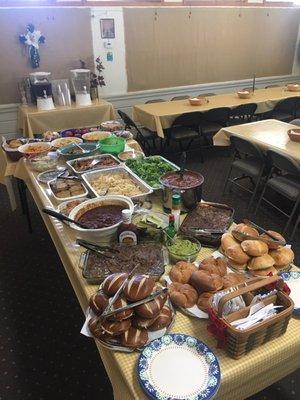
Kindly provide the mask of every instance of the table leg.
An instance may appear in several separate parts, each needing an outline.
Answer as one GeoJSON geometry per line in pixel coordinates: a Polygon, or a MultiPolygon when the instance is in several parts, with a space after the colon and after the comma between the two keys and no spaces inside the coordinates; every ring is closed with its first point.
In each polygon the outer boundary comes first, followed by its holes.
{"type": "Polygon", "coordinates": [[[27,189],[25,184],[23,180],[17,178],[18,191],[19,191],[20,198],[22,210],[22,213],[26,216],[28,229],[29,233],[32,233],[32,226],[31,221],[28,204],[26,189],[27,189]]]}
{"type": "Polygon", "coordinates": [[[16,200],[15,195],[12,184],[12,179],[10,176],[6,176],[5,178],[4,176],[4,183],[6,187],[6,188],[9,198],[11,209],[13,211],[15,211],[17,207],[16,204],[16,200]]]}

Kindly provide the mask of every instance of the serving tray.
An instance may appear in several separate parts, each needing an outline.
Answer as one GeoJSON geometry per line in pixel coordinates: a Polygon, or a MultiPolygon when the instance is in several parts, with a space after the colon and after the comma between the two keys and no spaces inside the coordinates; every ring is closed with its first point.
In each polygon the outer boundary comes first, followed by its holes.
{"type": "Polygon", "coordinates": [[[216,203],[212,202],[199,202],[196,208],[189,212],[180,227],[180,231],[184,234],[190,236],[196,237],[202,244],[211,247],[217,247],[220,245],[222,234],[225,233],[232,223],[234,215],[234,209],[231,207],[225,204],[216,203]],[[206,224],[204,220],[203,226],[195,223],[198,212],[197,210],[200,208],[205,208],[212,207],[223,212],[228,215],[227,220],[223,225],[211,221],[207,218],[208,220],[206,224]],[[220,233],[197,233],[197,231],[191,228],[205,229],[212,228],[215,230],[220,230],[220,233]]]}

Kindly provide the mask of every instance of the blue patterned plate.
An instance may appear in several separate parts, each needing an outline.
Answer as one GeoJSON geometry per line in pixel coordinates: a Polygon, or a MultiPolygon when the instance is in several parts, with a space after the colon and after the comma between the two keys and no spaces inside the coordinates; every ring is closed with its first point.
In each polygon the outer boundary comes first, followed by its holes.
{"type": "Polygon", "coordinates": [[[294,302],[294,313],[298,316],[300,316],[300,272],[296,271],[290,271],[288,272],[284,272],[280,274],[285,282],[287,283],[291,291],[290,296],[294,302]]]}
{"type": "Polygon", "coordinates": [[[219,389],[221,377],[220,367],[217,358],[210,348],[196,338],[182,334],[167,334],[160,338],[152,341],[145,347],[138,360],[138,379],[141,386],[144,391],[150,399],[159,400],[208,400],[213,398],[219,389]]]}

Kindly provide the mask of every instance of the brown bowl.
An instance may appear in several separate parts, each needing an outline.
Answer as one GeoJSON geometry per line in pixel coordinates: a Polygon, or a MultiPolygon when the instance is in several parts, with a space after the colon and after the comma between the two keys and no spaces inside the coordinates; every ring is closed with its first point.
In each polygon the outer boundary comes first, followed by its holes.
{"type": "Polygon", "coordinates": [[[253,92],[247,91],[238,91],[237,94],[239,98],[244,99],[248,99],[252,97],[253,96],[253,92]]]}
{"type": "Polygon", "coordinates": [[[300,127],[299,129],[295,128],[288,130],[288,132],[287,132],[289,137],[291,141],[298,142],[300,142],[300,127]]]}

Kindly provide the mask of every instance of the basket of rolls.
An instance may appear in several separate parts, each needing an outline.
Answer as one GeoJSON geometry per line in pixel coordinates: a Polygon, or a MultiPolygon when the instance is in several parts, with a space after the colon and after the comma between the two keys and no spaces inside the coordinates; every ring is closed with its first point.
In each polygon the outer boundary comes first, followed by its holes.
{"type": "Polygon", "coordinates": [[[234,272],[230,272],[226,258],[215,253],[211,256],[206,258],[200,262],[199,267],[192,263],[185,261],[181,261],[172,266],[169,275],[171,283],[169,287],[169,291],[170,299],[173,304],[181,309],[185,314],[200,318],[208,318],[207,311],[209,307],[209,300],[214,293],[222,289],[231,287],[239,284],[243,284],[247,279],[244,275],[234,272]]]}
{"type": "Polygon", "coordinates": [[[231,233],[224,233],[221,239],[221,250],[228,260],[229,266],[239,271],[247,271],[254,276],[267,276],[276,274],[289,269],[294,259],[294,253],[290,247],[286,245],[286,241],[280,233],[270,230],[260,234],[259,230],[244,223],[242,223],[235,226],[231,233]]]}
{"type": "Polygon", "coordinates": [[[223,348],[231,358],[238,359],[259,346],[285,333],[294,308],[294,304],[292,300],[288,295],[289,289],[284,283],[282,277],[275,275],[264,279],[256,278],[250,279],[246,285],[239,285],[233,290],[224,290],[213,295],[209,301],[209,314],[210,322],[208,326],[208,331],[217,339],[219,348],[223,348]]]}
{"type": "Polygon", "coordinates": [[[103,282],[100,288],[90,299],[89,303],[90,309],[86,322],[89,331],[85,333],[88,336],[92,336],[104,347],[114,350],[126,352],[130,352],[141,348],[152,340],[162,336],[170,329],[175,317],[175,313],[168,296],[166,288],[164,288],[153,279],[146,275],[135,275],[131,277],[126,273],[115,273],[108,276],[103,282]]]}

